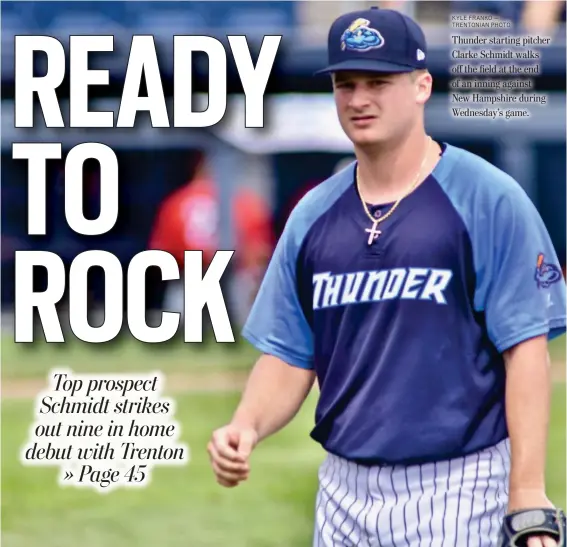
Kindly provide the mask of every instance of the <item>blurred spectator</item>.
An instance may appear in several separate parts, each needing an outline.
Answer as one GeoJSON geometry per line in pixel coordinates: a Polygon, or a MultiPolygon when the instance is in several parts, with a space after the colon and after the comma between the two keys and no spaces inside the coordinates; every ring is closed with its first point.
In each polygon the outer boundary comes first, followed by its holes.
{"type": "Polygon", "coordinates": [[[282,219],[280,222],[279,232],[281,233],[290,214],[302,198],[311,190],[325,180],[327,176],[333,175],[350,165],[355,160],[354,156],[347,156],[339,160],[333,168],[331,173],[322,173],[321,177],[316,179],[312,179],[301,185],[298,191],[294,193],[285,206],[283,210],[282,219]]]}
{"type": "MultiPolygon", "coordinates": [[[[149,248],[167,251],[175,257],[182,273],[184,262],[184,250],[203,250],[203,271],[205,272],[219,247],[219,191],[207,168],[205,157],[200,155],[195,173],[187,183],[167,196],[159,208],[149,243],[149,248]]],[[[271,214],[268,204],[253,191],[245,187],[240,187],[236,192],[233,203],[233,221],[235,253],[232,260],[232,280],[236,285],[234,294],[238,295],[237,309],[231,310],[238,313],[240,321],[252,302],[273,250],[273,232],[271,214]]],[[[166,293],[162,308],[183,313],[183,283],[171,283],[166,293]]]]}

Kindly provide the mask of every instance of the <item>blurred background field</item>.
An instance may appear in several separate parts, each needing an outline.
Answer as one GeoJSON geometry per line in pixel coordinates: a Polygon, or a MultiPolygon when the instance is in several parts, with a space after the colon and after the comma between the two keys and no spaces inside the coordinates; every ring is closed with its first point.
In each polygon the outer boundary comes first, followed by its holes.
{"type": "MultiPolygon", "coordinates": [[[[254,451],[250,480],[235,489],[224,489],[217,485],[209,466],[206,448],[211,432],[229,419],[238,401],[242,384],[255,356],[252,350],[221,351],[216,346],[197,350],[181,345],[166,351],[149,349],[138,343],[124,340],[124,346],[103,351],[77,343],[63,349],[41,347],[34,349],[14,345],[9,341],[3,343],[2,428],[2,490],[3,544],[12,547],[44,546],[49,547],[84,547],[160,545],[197,547],[227,545],[238,547],[302,547],[310,544],[318,468],[323,458],[323,452],[308,436],[313,423],[316,395],[315,389],[301,411],[288,427],[263,443],[254,451]],[[167,390],[177,401],[177,416],[182,428],[182,440],[189,445],[192,461],[184,468],[154,468],[152,483],[145,490],[119,491],[104,495],[94,492],[57,487],[57,469],[22,467],[17,454],[25,440],[32,418],[32,395],[44,386],[49,368],[67,366],[77,372],[140,372],[161,369],[168,375],[167,390]]],[[[563,338],[551,345],[555,374],[547,476],[549,496],[557,504],[565,507],[566,461],[566,403],[564,378],[565,346],[563,338]]]]}
{"type": "MultiPolygon", "coordinates": [[[[126,336],[108,345],[88,346],[67,333],[65,344],[45,344],[39,327],[39,341],[29,346],[12,342],[15,250],[45,250],[57,253],[68,267],[76,255],[88,249],[109,250],[126,265],[134,255],[149,248],[170,251],[183,267],[182,250],[203,249],[207,261],[217,249],[234,249],[236,260],[225,278],[231,316],[236,332],[244,320],[272,250],[293,205],[308,190],[352,159],[352,151],[336,120],[329,80],[311,75],[325,63],[325,42],[329,23],[340,13],[375,4],[399,9],[415,17],[424,27],[430,46],[428,54],[435,85],[425,119],[430,135],[475,152],[515,177],[535,203],[549,231],[563,269],[566,262],[566,192],[565,1],[395,1],[371,2],[353,0],[330,2],[135,2],[2,2],[1,224],[2,228],[2,545],[9,547],[209,547],[301,547],[310,545],[318,467],[324,455],[309,437],[317,395],[314,391],[293,423],[254,452],[251,480],[233,491],[216,486],[205,450],[211,432],[229,419],[257,353],[245,344],[184,344],[178,338],[160,347],[144,345],[126,336]],[[266,97],[266,126],[262,129],[245,129],[240,80],[229,62],[227,120],[213,128],[152,130],[146,113],[140,113],[135,129],[47,129],[40,115],[35,129],[15,129],[13,51],[15,34],[46,34],[60,38],[66,49],[70,34],[114,34],[116,52],[92,57],[97,67],[110,69],[110,85],[92,87],[92,109],[118,110],[131,36],[152,33],[156,39],[166,99],[172,97],[171,48],[173,34],[206,34],[226,41],[226,34],[245,34],[255,52],[264,34],[281,34],[282,41],[266,97]],[[85,372],[135,372],[162,369],[178,405],[178,417],[192,454],[188,467],[154,469],[152,484],[145,490],[119,491],[106,496],[57,486],[57,470],[22,467],[18,454],[32,420],[32,402],[53,366],[85,372]],[[533,78],[533,90],[548,95],[547,105],[532,107],[530,119],[501,123],[451,117],[451,13],[492,13],[510,21],[513,32],[552,35],[552,45],[542,51],[541,73],[533,78]],[[63,161],[47,162],[48,235],[27,236],[27,164],[11,159],[12,142],[62,142],[65,155],[74,144],[87,141],[105,142],[117,153],[120,179],[120,216],[115,228],[103,236],[87,238],[74,235],[64,220],[63,161]],[[181,222],[171,221],[182,210],[181,222]]],[[[552,501],[565,507],[566,443],[565,337],[552,343],[554,386],[547,483],[552,501]]],[[[181,310],[182,294],[179,284],[162,282],[155,271],[148,272],[147,311],[181,310]]],[[[85,215],[92,219],[97,213],[98,165],[85,163],[85,215]]],[[[104,299],[104,279],[94,267],[89,279],[91,309],[95,315],[104,299]]],[[[207,63],[197,62],[194,73],[197,94],[207,94],[207,63]]],[[[68,79],[57,90],[67,119],[68,79]]],[[[46,278],[40,270],[35,279],[38,288],[45,287],[46,278]]],[[[45,58],[35,59],[37,70],[45,70],[45,58]]],[[[66,308],[66,296],[61,302],[62,316],[66,308]]]]}

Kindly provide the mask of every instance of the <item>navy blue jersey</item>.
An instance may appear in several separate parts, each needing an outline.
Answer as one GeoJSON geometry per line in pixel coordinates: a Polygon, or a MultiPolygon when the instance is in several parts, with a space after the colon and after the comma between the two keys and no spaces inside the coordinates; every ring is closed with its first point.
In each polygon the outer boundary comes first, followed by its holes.
{"type": "MultiPolygon", "coordinates": [[[[310,191],[290,214],[242,334],[259,350],[278,357],[290,365],[316,370],[320,390],[312,437],[329,452],[360,463],[417,463],[461,456],[495,444],[507,436],[504,399],[505,374],[502,352],[523,340],[546,333],[550,339],[566,331],[565,284],[556,254],[539,213],[517,182],[481,158],[454,146],[443,144],[443,153],[431,175],[401,202],[395,213],[378,226],[383,234],[369,246],[366,230],[372,225],[363,209],[354,180],[354,163],[310,191]]],[[[389,210],[388,205],[370,207],[374,214],[389,210]]]]}

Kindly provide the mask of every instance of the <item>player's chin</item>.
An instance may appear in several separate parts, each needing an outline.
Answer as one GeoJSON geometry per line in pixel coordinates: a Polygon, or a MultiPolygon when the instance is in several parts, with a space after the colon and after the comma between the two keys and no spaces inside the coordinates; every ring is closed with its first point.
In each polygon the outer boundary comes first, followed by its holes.
{"type": "Polygon", "coordinates": [[[350,132],[349,136],[351,141],[358,146],[369,146],[379,144],[385,140],[385,135],[379,134],[381,133],[377,131],[365,130],[356,130],[351,132],[350,132]]]}
{"type": "Polygon", "coordinates": [[[354,144],[367,145],[378,143],[384,140],[385,136],[383,128],[376,120],[373,120],[368,123],[362,124],[357,124],[351,123],[348,127],[347,133],[350,139],[354,144]]]}

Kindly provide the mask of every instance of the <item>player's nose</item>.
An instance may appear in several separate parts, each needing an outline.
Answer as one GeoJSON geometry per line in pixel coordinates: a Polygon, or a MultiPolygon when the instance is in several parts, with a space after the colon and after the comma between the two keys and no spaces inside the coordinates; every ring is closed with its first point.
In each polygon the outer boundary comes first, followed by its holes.
{"type": "Polygon", "coordinates": [[[370,97],[367,91],[360,86],[356,86],[352,92],[350,97],[349,106],[352,110],[360,111],[366,108],[370,105],[370,97]]]}

